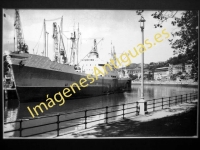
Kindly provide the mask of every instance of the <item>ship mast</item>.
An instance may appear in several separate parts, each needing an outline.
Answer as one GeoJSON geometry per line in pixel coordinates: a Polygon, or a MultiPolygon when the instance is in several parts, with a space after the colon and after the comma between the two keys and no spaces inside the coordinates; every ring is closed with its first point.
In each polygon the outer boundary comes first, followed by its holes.
{"type": "Polygon", "coordinates": [[[78,32],[77,45],[77,63],[76,63],[78,66],[78,50],[79,46],[78,48],[80,35],[79,30],[79,22],[78,24],[78,32]]]}
{"type": "MultiPolygon", "coordinates": [[[[24,36],[23,38],[23,33],[20,17],[19,10],[17,9],[15,9],[15,20],[14,24],[16,32],[17,49],[18,52],[28,53],[28,47],[25,43],[24,36]]],[[[15,41],[15,38],[14,39],[15,41]]]]}
{"type": "Polygon", "coordinates": [[[71,36],[70,40],[72,41],[71,49],[70,60],[70,64],[72,65],[76,65],[74,64],[79,65],[78,62],[78,54],[79,50],[78,52],[79,44],[80,35],[81,33],[79,31],[79,23],[78,25],[77,34],[75,30],[75,24],[74,26],[74,30],[72,34],[71,32],[71,36]]]}
{"type": "MultiPolygon", "coordinates": [[[[60,34],[60,38],[59,49],[60,55],[61,59],[60,57],[61,63],[66,63],[67,61],[66,53],[63,40],[62,36],[62,32],[60,31],[60,27],[59,30],[60,34]]],[[[58,27],[59,27],[59,26],[58,25],[58,27]]]]}
{"type": "Polygon", "coordinates": [[[117,66],[116,63],[116,56],[115,47],[113,45],[113,57],[115,65],[116,66],[117,66]]]}
{"type": "Polygon", "coordinates": [[[58,43],[58,36],[57,27],[57,23],[55,22],[53,22],[53,34],[52,38],[54,39],[54,50],[55,54],[54,58],[56,62],[59,62],[59,56],[58,43]]]}
{"type": "Polygon", "coordinates": [[[75,56],[76,42],[76,37],[75,30],[72,34],[71,32],[71,38],[70,38],[72,42],[71,52],[70,61],[71,65],[75,65],[75,56]]]}
{"type": "Polygon", "coordinates": [[[99,55],[97,49],[97,45],[104,39],[103,38],[97,43],[95,38],[94,40],[94,46],[90,52],[89,53],[89,57],[93,55],[95,55],[97,59],[98,57],[99,59],[99,55]]]}
{"type": "Polygon", "coordinates": [[[45,18],[44,21],[44,50],[43,53],[45,57],[46,55],[46,27],[45,18]]]}

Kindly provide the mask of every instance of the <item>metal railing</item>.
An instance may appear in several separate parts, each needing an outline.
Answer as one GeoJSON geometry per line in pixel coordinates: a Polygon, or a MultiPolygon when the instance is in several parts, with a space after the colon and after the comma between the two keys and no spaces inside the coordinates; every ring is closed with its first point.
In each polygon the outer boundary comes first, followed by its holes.
{"type": "Polygon", "coordinates": [[[147,107],[148,110],[151,111],[149,110],[154,111],[161,110],[167,107],[168,108],[174,105],[181,104],[184,102],[191,102],[196,99],[197,99],[197,95],[198,97],[197,93],[188,93],[190,94],[179,95],[168,97],[164,97],[156,99],[148,100],[147,101],[147,106],[153,106],[151,107],[147,107]],[[158,108],[160,109],[155,109],[158,108]]]}
{"type": "MultiPolygon", "coordinates": [[[[124,119],[125,119],[125,116],[135,113],[135,115],[139,115],[139,111],[138,102],[132,102],[134,103],[129,103],[117,105],[91,109],[80,111],[73,112],[69,113],[62,113],[34,118],[28,119],[20,119],[16,121],[10,122],[4,122],[4,126],[8,125],[9,124],[16,124],[17,129],[10,130],[6,131],[4,131],[4,134],[19,132],[17,137],[28,137],[45,134],[46,133],[50,133],[50,132],[57,136],[54,137],[60,136],[61,134],[61,130],[73,127],[82,126],[80,125],[84,126],[83,128],[87,129],[90,123],[102,121],[107,124],[111,118],[115,119],[116,120],[118,116],[124,119]],[[32,134],[24,135],[23,134],[25,131],[30,129],[32,130],[35,128],[41,127],[45,127],[46,130],[48,125],[52,125],[54,129],[32,134]],[[49,123],[45,123],[33,126],[23,127],[23,124],[27,124],[28,121],[36,121],[36,123],[38,119],[42,119],[43,120],[48,119],[50,118],[54,118],[49,123]],[[64,117],[72,116],[77,114],[80,113],[84,114],[80,117],[76,117],[69,119],[64,119],[66,118],[64,117]],[[72,125],[66,126],[65,123],[67,122],[74,121],[76,120],[81,120],[77,123],[72,125]],[[95,117],[96,116],[103,116],[103,118],[95,120],[90,121],[91,117],[95,117]],[[111,110],[114,108],[121,108],[116,110],[111,110]],[[116,113],[116,115],[112,115],[112,113],[116,113]],[[131,107],[127,107],[131,105],[134,105],[131,107]],[[100,113],[97,111],[101,109],[100,113]],[[117,112],[121,112],[122,113],[118,114],[117,113],[117,112]],[[63,124],[65,125],[60,125],[63,124]]],[[[197,93],[189,93],[191,94],[186,94],[182,95],[167,97],[149,100],[147,100],[147,110],[148,112],[155,111],[162,109],[164,109],[166,106],[169,107],[176,104],[186,102],[193,102],[191,101],[197,99],[197,93]],[[148,106],[152,106],[153,107],[148,107],[148,106]],[[161,109],[156,109],[159,108],[161,109]]],[[[62,131],[62,135],[67,134],[63,132],[62,131]]]]}

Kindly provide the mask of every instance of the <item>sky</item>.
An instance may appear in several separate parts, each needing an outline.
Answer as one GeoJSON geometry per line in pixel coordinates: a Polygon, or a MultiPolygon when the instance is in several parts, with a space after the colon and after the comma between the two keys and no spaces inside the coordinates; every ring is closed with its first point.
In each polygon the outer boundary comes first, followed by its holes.
{"type": "MultiPolygon", "coordinates": [[[[111,56],[111,46],[115,46],[115,50],[118,58],[123,52],[127,52],[142,43],[142,37],[139,20],[140,16],[136,14],[136,10],[109,10],[65,9],[19,9],[20,17],[25,41],[29,48],[29,53],[33,53],[41,56],[44,48],[44,35],[42,32],[44,20],[53,20],[55,21],[46,21],[46,31],[49,33],[48,38],[48,48],[49,58],[53,60],[54,54],[54,48],[52,34],[53,36],[53,22],[55,22],[60,25],[61,18],[63,15],[63,37],[65,48],[69,57],[70,42],[69,38],[74,29],[77,29],[79,24],[80,35],[79,52],[79,60],[86,56],[91,50],[95,39],[96,39],[98,44],[97,49],[99,53],[99,57],[104,61],[110,60],[111,56]]],[[[3,52],[8,51],[14,51],[14,37],[16,34],[14,28],[15,9],[3,9],[3,14],[7,15],[3,19],[3,52]]],[[[144,10],[143,15],[144,19],[146,20],[145,24],[144,35],[144,40],[147,39],[150,41],[154,40],[154,34],[161,33],[164,28],[169,33],[179,30],[179,28],[171,25],[172,18],[163,23],[163,28],[156,28],[153,26],[159,22],[150,15],[157,10],[144,10]]],[[[173,50],[167,39],[166,39],[161,42],[156,44],[150,49],[144,53],[144,63],[156,62],[165,61],[171,57],[173,57],[173,50]]],[[[141,57],[140,55],[135,58],[132,58],[132,63],[141,63],[141,57]]],[[[178,12],[177,15],[181,15],[181,12],[178,12]]],[[[171,33],[169,39],[172,38],[171,33]]]]}

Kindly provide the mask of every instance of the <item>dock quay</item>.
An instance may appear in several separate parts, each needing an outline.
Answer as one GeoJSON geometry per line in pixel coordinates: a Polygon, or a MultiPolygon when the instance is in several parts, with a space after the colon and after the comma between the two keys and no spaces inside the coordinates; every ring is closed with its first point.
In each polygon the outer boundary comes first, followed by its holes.
{"type": "MultiPolygon", "coordinates": [[[[198,82],[190,82],[184,81],[178,82],[180,81],[145,81],[144,84],[147,85],[154,85],[169,86],[175,86],[190,87],[198,87],[198,82]]],[[[139,85],[142,83],[138,81],[132,81],[131,84],[134,85],[139,85]]]]}

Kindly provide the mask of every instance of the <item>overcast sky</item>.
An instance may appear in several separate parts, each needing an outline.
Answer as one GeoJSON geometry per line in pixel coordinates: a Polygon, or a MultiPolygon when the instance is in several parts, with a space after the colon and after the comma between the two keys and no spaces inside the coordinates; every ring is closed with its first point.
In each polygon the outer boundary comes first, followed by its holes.
{"type": "MultiPolygon", "coordinates": [[[[41,32],[43,27],[44,19],[49,20],[56,19],[58,20],[52,21],[46,21],[47,32],[49,32],[48,40],[48,44],[49,56],[52,60],[54,54],[53,45],[53,40],[52,36],[53,32],[53,22],[57,22],[59,26],[61,19],[57,19],[63,17],[63,28],[64,34],[63,38],[66,49],[69,53],[70,41],[66,39],[71,37],[69,36],[73,30],[74,23],[76,29],[79,22],[79,28],[81,33],[79,55],[80,59],[84,57],[92,48],[94,39],[96,39],[98,43],[103,37],[105,39],[98,44],[98,49],[99,55],[102,60],[107,60],[110,58],[111,44],[111,40],[113,47],[114,45],[118,58],[121,53],[132,49],[142,42],[142,36],[139,22],[140,16],[137,15],[135,10],[82,10],[70,9],[66,10],[62,9],[20,9],[19,11],[21,19],[22,27],[25,41],[29,47],[29,53],[33,53],[33,49],[40,56],[44,48],[44,36],[41,32]],[[39,40],[39,46],[36,46],[39,40]]],[[[168,40],[165,40],[159,43],[158,43],[150,49],[144,53],[144,63],[156,62],[161,61],[165,61],[171,57],[173,57],[173,50],[169,44],[168,40]]],[[[7,17],[3,17],[3,50],[9,50],[13,51],[14,47],[14,23],[15,9],[4,9],[3,12],[7,17]]],[[[159,33],[164,29],[170,33],[179,29],[171,25],[171,19],[163,23],[163,28],[154,28],[154,24],[159,22],[150,15],[156,11],[145,10],[142,15],[145,19],[144,39],[149,39],[149,41],[154,41],[154,34],[159,33]]],[[[142,57],[138,56],[137,58],[132,59],[132,63],[140,63],[142,57]]],[[[180,12],[176,14],[180,16],[180,12]]],[[[171,34],[169,38],[172,38],[171,34]]]]}

